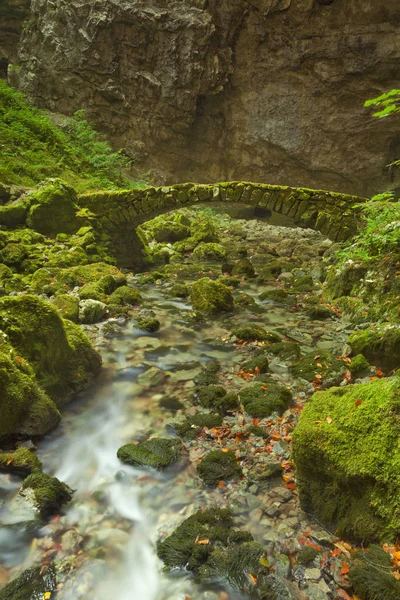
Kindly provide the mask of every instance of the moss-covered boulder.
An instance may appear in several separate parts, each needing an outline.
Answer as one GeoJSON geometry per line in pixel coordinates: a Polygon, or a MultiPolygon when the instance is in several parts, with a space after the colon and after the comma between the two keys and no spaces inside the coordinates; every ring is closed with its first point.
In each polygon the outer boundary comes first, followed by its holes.
{"type": "Polygon", "coordinates": [[[235,263],[232,269],[231,273],[232,277],[237,275],[242,276],[246,278],[255,278],[255,271],[253,266],[249,259],[244,258],[235,263]]]}
{"type": "Polygon", "coordinates": [[[172,243],[177,242],[189,237],[190,233],[190,229],[186,225],[176,222],[168,221],[163,223],[159,223],[152,228],[153,237],[157,242],[162,243],[172,243]]]}
{"type": "Polygon", "coordinates": [[[117,455],[122,462],[129,465],[139,467],[150,467],[158,470],[162,470],[168,467],[177,461],[182,455],[182,445],[180,440],[168,438],[154,438],[135,444],[126,444],[119,449],[117,455]]]}
{"type": "Polygon", "coordinates": [[[36,471],[41,471],[42,464],[35,454],[26,448],[20,448],[12,452],[0,452],[0,472],[6,472],[15,473],[24,476],[26,476],[36,471]]]}
{"type": "Polygon", "coordinates": [[[373,544],[367,550],[357,551],[352,557],[349,574],[349,581],[353,588],[356,595],[364,600],[398,600],[400,597],[400,582],[396,577],[397,573],[394,571],[391,555],[383,550],[380,546],[373,544]]]}
{"type": "Polygon", "coordinates": [[[295,297],[290,295],[288,291],[282,288],[276,288],[278,289],[273,289],[262,292],[259,296],[260,301],[265,301],[267,300],[283,304],[287,304],[291,303],[295,301],[295,297]]]}
{"type": "Polygon", "coordinates": [[[310,304],[306,309],[306,313],[311,319],[316,320],[325,320],[336,316],[335,312],[327,306],[321,303],[316,303],[314,304],[310,304]]]}
{"type": "Polygon", "coordinates": [[[39,386],[32,367],[4,338],[0,331],[0,438],[18,435],[24,436],[43,435],[55,427],[60,419],[60,414],[54,402],[39,386]]]}
{"type": "MultiPolygon", "coordinates": [[[[96,289],[102,294],[108,294],[115,290],[104,288],[102,282],[104,277],[111,278],[115,281],[115,288],[126,284],[126,278],[118,268],[109,264],[99,262],[86,265],[81,265],[69,268],[44,267],[37,270],[32,276],[30,283],[30,289],[35,292],[49,295],[65,293],[72,290],[76,287],[83,289],[86,284],[93,284],[102,286],[96,289]]],[[[85,298],[91,298],[91,295],[86,295],[85,298]]],[[[92,299],[99,299],[96,296],[92,299]]]]}
{"type": "Polygon", "coordinates": [[[267,357],[265,353],[261,353],[256,356],[246,361],[241,365],[241,369],[246,372],[264,374],[268,372],[269,366],[269,362],[267,357]]]}
{"type": "Polygon", "coordinates": [[[215,361],[211,361],[206,364],[198,375],[194,378],[194,383],[198,386],[206,386],[216,384],[218,383],[218,379],[217,374],[220,370],[220,364],[215,361]]]}
{"type": "Polygon", "coordinates": [[[4,226],[11,229],[16,227],[25,223],[26,216],[29,208],[27,204],[23,202],[16,202],[0,206],[0,225],[4,226]]]}
{"type": "Polygon", "coordinates": [[[142,318],[137,321],[137,326],[141,329],[148,332],[152,333],[157,331],[160,329],[160,325],[161,325],[159,320],[155,318],[142,318]]]}
{"type": "Polygon", "coordinates": [[[200,432],[205,428],[209,429],[222,426],[223,421],[222,416],[217,413],[199,413],[199,414],[189,417],[184,421],[174,425],[173,428],[178,436],[186,440],[194,440],[200,432]]]}
{"type": "Polygon", "coordinates": [[[203,242],[218,242],[218,235],[216,227],[210,219],[201,217],[196,219],[191,223],[190,230],[191,237],[196,244],[203,242]]]}
{"type": "Polygon", "coordinates": [[[281,338],[278,334],[266,330],[262,327],[256,324],[252,324],[247,326],[237,328],[232,331],[232,335],[236,336],[239,340],[244,341],[263,341],[273,343],[280,342],[281,338]]]}
{"type": "Polygon", "coordinates": [[[133,306],[141,304],[143,300],[141,295],[139,291],[135,289],[128,286],[121,286],[116,289],[110,296],[109,301],[110,305],[127,306],[133,306]]]}
{"type": "Polygon", "coordinates": [[[45,235],[54,236],[58,233],[75,233],[79,228],[79,221],[76,215],[78,208],[76,192],[68,185],[60,179],[51,179],[42,184],[30,194],[29,199],[30,209],[26,220],[29,227],[45,235]]]}
{"type": "Polygon", "coordinates": [[[44,517],[59,511],[61,507],[72,499],[73,492],[65,483],[61,482],[56,478],[43,473],[34,472],[25,479],[19,494],[29,501],[35,510],[37,510],[42,517],[44,517]]]}
{"type": "Polygon", "coordinates": [[[214,405],[217,411],[222,415],[226,415],[235,411],[239,409],[239,402],[238,395],[234,392],[229,392],[223,396],[216,399],[214,405]]]}
{"type": "Polygon", "coordinates": [[[259,598],[272,599],[277,597],[273,592],[271,587],[267,578],[269,571],[265,548],[260,544],[254,541],[249,541],[239,544],[234,544],[223,547],[219,546],[214,549],[206,562],[199,570],[198,581],[205,584],[217,581],[223,581],[228,583],[230,587],[243,593],[248,598],[259,598]],[[250,573],[257,582],[257,588],[255,588],[254,581],[249,575],[250,573]]]}
{"type": "Polygon", "coordinates": [[[227,509],[214,507],[207,510],[197,512],[182,522],[172,534],[157,543],[157,553],[168,569],[179,568],[185,568],[197,574],[201,566],[205,564],[216,547],[231,547],[231,545],[242,544],[252,540],[251,534],[234,528],[234,521],[231,511],[227,509]]]}
{"type": "Polygon", "coordinates": [[[291,361],[299,361],[301,354],[301,350],[299,345],[294,342],[283,341],[272,344],[268,347],[268,353],[276,356],[284,360],[291,361]]]}
{"type": "Polygon", "coordinates": [[[195,394],[195,399],[205,408],[216,408],[216,403],[226,395],[226,390],[221,386],[215,385],[205,385],[200,387],[196,389],[195,394]]]}
{"type": "Polygon", "coordinates": [[[21,360],[27,361],[32,368],[39,385],[58,406],[62,405],[88,384],[101,368],[101,357],[92,347],[89,340],[79,327],[70,321],[62,319],[56,309],[47,302],[35,296],[24,295],[16,297],[5,297],[0,299],[0,330],[6,334],[9,342],[15,349],[21,360]]]}
{"type": "Polygon", "coordinates": [[[400,367],[400,325],[377,325],[361,331],[354,332],[349,338],[348,342],[354,355],[362,354],[373,364],[380,367],[387,372],[393,369],[400,367]]]}
{"type": "Polygon", "coordinates": [[[226,258],[227,252],[225,248],[221,245],[216,243],[210,243],[202,242],[193,250],[193,256],[202,259],[219,260],[223,260],[226,258]]]}
{"type": "Polygon", "coordinates": [[[214,487],[221,481],[227,482],[238,481],[242,476],[242,470],[238,463],[235,455],[232,451],[214,450],[207,454],[197,468],[197,473],[207,486],[214,487]]]}
{"type": "Polygon", "coordinates": [[[398,537],[400,518],[400,469],[398,448],[400,444],[400,383],[397,378],[372,381],[365,384],[348,386],[315,393],[304,409],[293,435],[293,452],[296,468],[299,493],[303,507],[317,517],[340,535],[367,543],[376,540],[389,540],[398,537]]]}
{"type": "Polygon", "coordinates": [[[347,369],[347,365],[343,360],[336,357],[330,352],[326,350],[319,350],[314,352],[308,353],[296,363],[290,367],[291,374],[295,377],[301,378],[311,382],[316,381],[321,388],[329,387],[340,384],[346,373],[347,369]]]}
{"type": "Polygon", "coordinates": [[[169,291],[169,294],[171,297],[184,298],[188,297],[190,292],[189,288],[187,285],[178,283],[173,285],[169,291]]]}
{"type": "Polygon", "coordinates": [[[79,304],[79,321],[83,324],[93,324],[98,322],[102,320],[102,318],[106,316],[107,312],[107,305],[101,301],[90,299],[81,300],[79,304]]]}
{"type": "Polygon", "coordinates": [[[253,383],[244,388],[239,394],[241,403],[242,403],[247,413],[254,417],[261,418],[269,416],[275,412],[281,415],[288,407],[292,399],[292,395],[289,389],[276,383],[253,383]]]}
{"type": "Polygon", "coordinates": [[[56,573],[53,565],[45,566],[40,565],[36,567],[32,567],[24,571],[7,585],[0,590],[0,600],[40,600],[51,597],[45,594],[51,594],[56,588],[57,583],[56,578],[56,573]]]}
{"type": "Polygon", "coordinates": [[[191,300],[193,308],[207,314],[215,314],[221,312],[229,312],[233,310],[234,303],[231,291],[227,287],[220,283],[207,278],[201,278],[192,285],[191,294],[191,300]]]}
{"type": "Polygon", "coordinates": [[[359,354],[351,359],[351,363],[348,366],[350,372],[353,377],[359,377],[367,375],[371,372],[371,366],[363,354],[359,354]]]}

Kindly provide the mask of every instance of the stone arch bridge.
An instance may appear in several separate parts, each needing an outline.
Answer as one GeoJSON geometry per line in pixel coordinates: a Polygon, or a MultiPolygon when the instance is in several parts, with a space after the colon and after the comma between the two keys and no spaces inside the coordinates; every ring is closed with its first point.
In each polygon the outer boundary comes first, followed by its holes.
{"type": "Polygon", "coordinates": [[[189,183],[163,187],[150,187],[140,190],[104,191],[79,195],[79,204],[81,208],[86,208],[96,215],[104,230],[110,237],[120,266],[131,267],[139,260],[141,244],[135,232],[137,226],[161,214],[192,205],[214,202],[238,203],[263,209],[283,215],[291,219],[294,225],[316,229],[334,241],[345,241],[355,233],[357,228],[357,211],[355,205],[366,200],[358,197],[333,192],[283,186],[242,182],[230,182],[205,185],[189,183]]]}

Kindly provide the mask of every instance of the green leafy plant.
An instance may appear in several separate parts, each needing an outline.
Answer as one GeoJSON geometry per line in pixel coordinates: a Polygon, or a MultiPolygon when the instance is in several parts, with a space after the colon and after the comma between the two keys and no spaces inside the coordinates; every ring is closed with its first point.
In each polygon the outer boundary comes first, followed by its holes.
{"type": "Polygon", "coordinates": [[[131,165],[130,159],[122,150],[114,151],[105,139],[100,136],[86,118],[83,110],[76,112],[72,118],[65,118],[65,122],[60,126],[54,123],[52,115],[31,105],[23,95],[11,87],[4,81],[0,79],[0,180],[8,184],[14,184],[29,187],[48,177],[60,177],[72,185],[80,192],[92,189],[104,189],[145,187],[146,182],[137,182],[128,177],[127,172],[131,165]]]}
{"type": "Polygon", "coordinates": [[[400,111],[400,89],[394,89],[373,99],[367,100],[364,104],[364,106],[369,108],[374,106],[374,109],[380,109],[373,113],[373,116],[379,118],[383,118],[400,111]]]}
{"type": "Polygon", "coordinates": [[[365,203],[355,205],[354,209],[359,209],[362,222],[362,226],[357,236],[354,237],[350,245],[337,252],[337,256],[342,262],[349,259],[356,260],[360,259],[364,260],[368,260],[376,258],[383,252],[389,252],[397,248],[400,243],[400,202],[394,200],[394,196],[393,192],[386,192],[375,196],[365,203]]]}

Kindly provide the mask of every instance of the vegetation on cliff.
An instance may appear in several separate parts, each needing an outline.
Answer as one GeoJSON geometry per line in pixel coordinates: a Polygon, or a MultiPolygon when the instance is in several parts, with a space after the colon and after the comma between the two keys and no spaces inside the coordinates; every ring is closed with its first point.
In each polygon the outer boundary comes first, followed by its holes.
{"type": "Polygon", "coordinates": [[[86,119],[84,111],[77,111],[72,118],[61,117],[59,118],[35,107],[28,102],[22,94],[17,92],[4,81],[0,79],[0,179],[3,183],[31,187],[46,178],[58,176],[76,187],[77,191],[92,189],[111,189],[122,186],[128,188],[143,185],[132,181],[124,174],[130,165],[130,160],[123,151],[113,151],[108,143],[97,133],[86,119]]]}

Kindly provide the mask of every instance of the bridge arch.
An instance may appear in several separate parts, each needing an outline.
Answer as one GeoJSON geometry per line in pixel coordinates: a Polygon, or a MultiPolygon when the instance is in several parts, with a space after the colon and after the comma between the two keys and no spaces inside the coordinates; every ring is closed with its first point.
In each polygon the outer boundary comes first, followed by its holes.
{"type": "Polygon", "coordinates": [[[119,265],[128,268],[137,265],[141,244],[135,232],[137,226],[159,215],[184,207],[213,202],[239,203],[268,210],[289,217],[297,226],[316,229],[334,241],[345,241],[356,233],[357,223],[355,205],[366,200],[358,197],[329,191],[236,181],[212,184],[200,184],[188,183],[159,187],[150,187],[140,190],[104,191],[79,195],[79,205],[95,214],[104,232],[110,237],[119,265]]]}

